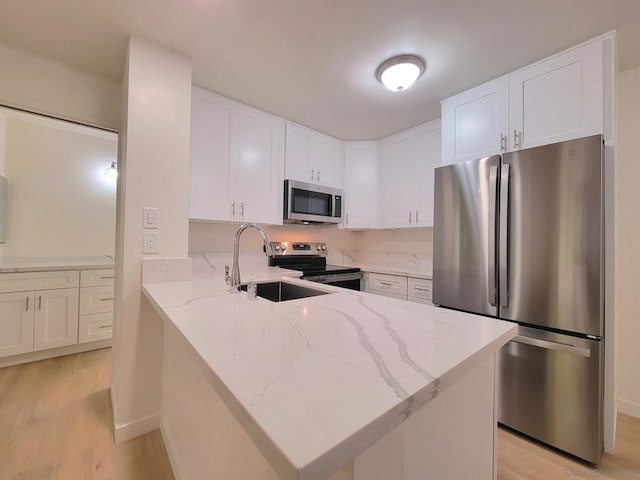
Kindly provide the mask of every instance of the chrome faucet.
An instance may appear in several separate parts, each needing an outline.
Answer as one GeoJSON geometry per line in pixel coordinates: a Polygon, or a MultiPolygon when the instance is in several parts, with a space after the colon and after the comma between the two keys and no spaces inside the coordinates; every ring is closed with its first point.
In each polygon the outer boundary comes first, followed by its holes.
{"type": "Polygon", "coordinates": [[[264,241],[265,251],[268,256],[271,256],[273,252],[265,230],[259,225],[255,223],[248,223],[240,226],[236,233],[234,245],[233,262],[230,285],[230,290],[232,293],[236,293],[240,291],[241,280],[239,266],[239,244],[241,235],[246,229],[251,227],[256,229],[261,235],[264,241]]]}

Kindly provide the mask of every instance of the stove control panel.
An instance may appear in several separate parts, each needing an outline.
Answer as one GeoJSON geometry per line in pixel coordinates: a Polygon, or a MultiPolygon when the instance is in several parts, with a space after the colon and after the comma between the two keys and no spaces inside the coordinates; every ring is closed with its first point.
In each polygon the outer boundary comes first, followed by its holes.
{"type": "Polygon", "coordinates": [[[327,248],[325,243],[307,242],[270,242],[273,251],[275,256],[290,255],[300,255],[327,256],[327,248]]]}

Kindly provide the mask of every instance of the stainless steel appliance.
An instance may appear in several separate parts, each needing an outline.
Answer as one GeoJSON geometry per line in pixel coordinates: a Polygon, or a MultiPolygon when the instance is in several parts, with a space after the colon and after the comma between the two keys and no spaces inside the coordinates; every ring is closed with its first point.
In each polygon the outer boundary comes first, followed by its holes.
{"type": "Polygon", "coordinates": [[[269,259],[269,265],[303,272],[302,279],[325,284],[356,290],[360,290],[362,275],[360,268],[356,267],[339,266],[326,264],[327,248],[325,243],[291,242],[271,242],[272,254],[269,259]]]}
{"type": "Polygon", "coordinates": [[[341,223],[342,219],[342,191],[334,188],[292,180],[285,180],[284,191],[284,223],[321,224],[341,223]]]}
{"type": "Polygon", "coordinates": [[[604,222],[603,171],[603,137],[597,135],[580,139],[518,151],[435,169],[435,190],[433,302],[438,305],[513,321],[520,325],[519,335],[501,350],[498,362],[498,422],[540,441],[593,463],[599,463],[603,448],[604,222]]]}

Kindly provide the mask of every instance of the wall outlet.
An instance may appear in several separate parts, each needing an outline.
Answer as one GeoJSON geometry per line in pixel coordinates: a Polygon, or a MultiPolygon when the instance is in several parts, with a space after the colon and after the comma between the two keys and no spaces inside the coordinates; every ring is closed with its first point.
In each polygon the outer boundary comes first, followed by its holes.
{"type": "Polygon", "coordinates": [[[157,229],[159,225],[159,213],[158,208],[143,207],[143,228],[153,229],[157,229]]]}
{"type": "Polygon", "coordinates": [[[157,244],[158,240],[158,233],[149,233],[145,232],[143,235],[143,253],[158,253],[158,248],[157,244]]]}

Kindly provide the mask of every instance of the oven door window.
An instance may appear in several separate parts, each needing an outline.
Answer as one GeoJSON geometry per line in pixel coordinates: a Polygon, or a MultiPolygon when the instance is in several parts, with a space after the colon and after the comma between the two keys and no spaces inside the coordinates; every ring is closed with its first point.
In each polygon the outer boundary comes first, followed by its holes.
{"type": "Polygon", "coordinates": [[[329,194],[292,188],[292,212],[302,214],[325,216],[327,217],[332,216],[332,210],[333,196],[329,194]]]}

